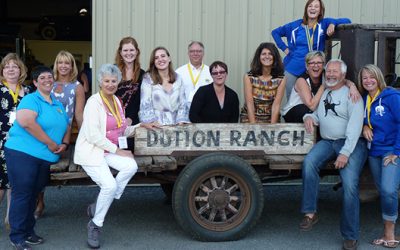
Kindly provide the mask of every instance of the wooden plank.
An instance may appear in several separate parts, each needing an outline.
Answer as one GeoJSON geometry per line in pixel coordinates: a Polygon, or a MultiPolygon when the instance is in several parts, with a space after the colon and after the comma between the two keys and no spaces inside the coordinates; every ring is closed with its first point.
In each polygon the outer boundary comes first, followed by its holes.
{"type": "Polygon", "coordinates": [[[206,152],[225,151],[237,152],[254,151],[261,151],[268,155],[287,154],[307,154],[315,142],[315,135],[306,133],[304,125],[299,123],[297,124],[281,123],[283,124],[191,124],[179,126],[165,126],[159,129],[149,130],[142,128],[137,128],[135,139],[135,155],[170,155],[177,152],[185,152],[202,151],[206,152]]]}
{"type": "Polygon", "coordinates": [[[166,156],[154,156],[153,159],[153,167],[158,167],[162,169],[163,170],[176,170],[177,168],[177,162],[175,158],[174,157],[166,156]]]}

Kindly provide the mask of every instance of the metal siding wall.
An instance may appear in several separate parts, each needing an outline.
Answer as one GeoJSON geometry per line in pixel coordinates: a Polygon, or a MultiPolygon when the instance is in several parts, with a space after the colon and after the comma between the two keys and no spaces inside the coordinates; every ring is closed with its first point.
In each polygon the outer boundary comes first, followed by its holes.
{"type": "MultiPolygon", "coordinates": [[[[94,66],[96,70],[103,63],[114,63],[115,52],[120,39],[125,36],[133,36],[138,41],[141,51],[140,61],[143,69],[148,69],[150,52],[158,45],[164,46],[170,51],[173,63],[175,68],[187,62],[187,45],[192,40],[201,40],[205,45],[205,61],[208,65],[215,60],[222,60],[228,64],[229,72],[228,85],[237,91],[243,104],[242,76],[249,69],[249,65],[255,50],[259,43],[266,41],[273,41],[270,33],[272,29],[291,21],[302,17],[305,1],[294,0],[151,0],[94,0],[93,5],[93,44],[94,66]]],[[[400,23],[400,18],[397,14],[400,4],[398,0],[325,0],[326,17],[350,17],[354,23],[400,23]]]]}

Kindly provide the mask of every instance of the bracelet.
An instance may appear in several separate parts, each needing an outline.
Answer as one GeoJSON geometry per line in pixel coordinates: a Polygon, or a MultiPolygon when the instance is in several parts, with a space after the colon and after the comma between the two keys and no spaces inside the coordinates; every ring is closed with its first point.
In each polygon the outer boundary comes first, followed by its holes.
{"type": "Polygon", "coordinates": [[[69,146],[69,143],[62,142],[61,144],[65,145],[66,146],[66,150],[68,150],[69,146]]]}

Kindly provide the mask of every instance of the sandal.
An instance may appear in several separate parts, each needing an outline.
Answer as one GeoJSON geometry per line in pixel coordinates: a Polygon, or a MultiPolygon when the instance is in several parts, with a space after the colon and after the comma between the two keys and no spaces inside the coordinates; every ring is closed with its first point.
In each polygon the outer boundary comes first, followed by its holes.
{"type": "Polygon", "coordinates": [[[375,239],[372,243],[373,245],[378,246],[382,246],[388,248],[396,248],[399,244],[400,241],[396,240],[385,240],[382,238],[380,239],[375,239]]]}

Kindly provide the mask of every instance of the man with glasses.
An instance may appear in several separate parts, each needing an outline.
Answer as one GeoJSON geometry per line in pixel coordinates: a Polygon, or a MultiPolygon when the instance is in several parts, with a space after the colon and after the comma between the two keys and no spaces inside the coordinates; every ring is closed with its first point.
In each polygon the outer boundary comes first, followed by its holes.
{"type": "Polygon", "coordinates": [[[307,132],[313,133],[314,125],[319,125],[322,139],[313,147],[304,160],[302,169],[303,187],[303,194],[301,212],[305,214],[300,226],[300,230],[305,231],[311,230],[314,224],[318,223],[317,208],[318,189],[320,176],[319,175],[320,170],[326,166],[329,161],[335,160],[334,165],[339,172],[343,187],[343,203],[340,227],[343,240],[343,249],[356,249],[359,237],[359,177],[367,156],[367,150],[366,141],[360,137],[363,124],[363,104],[361,99],[354,103],[349,96],[349,88],[345,85],[346,81],[345,77],[347,68],[346,64],[342,60],[336,59],[332,59],[326,64],[325,81],[325,89],[321,97],[317,110],[310,114],[306,114],[303,118],[305,126],[307,132]]]}
{"type": "Polygon", "coordinates": [[[201,42],[197,41],[192,41],[188,46],[189,63],[183,65],[176,70],[176,71],[181,77],[183,81],[183,85],[185,89],[185,95],[188,108],[190,107],[193,97],[196,92],[200,87],[211,83],[212,79],[209,71],[209,67],[203,63],[204,51],[204,46],[201,42]]]}

